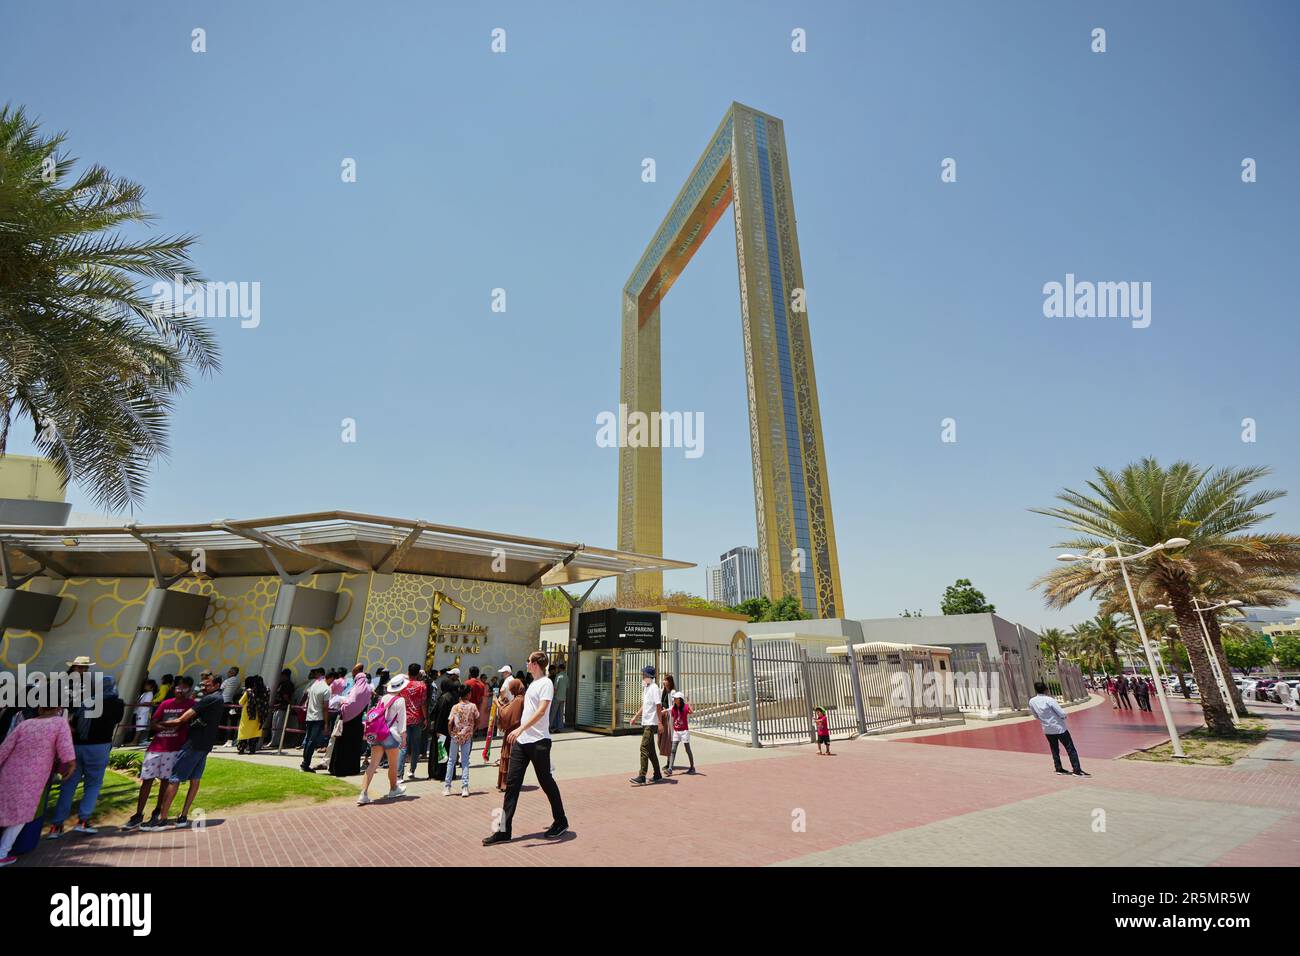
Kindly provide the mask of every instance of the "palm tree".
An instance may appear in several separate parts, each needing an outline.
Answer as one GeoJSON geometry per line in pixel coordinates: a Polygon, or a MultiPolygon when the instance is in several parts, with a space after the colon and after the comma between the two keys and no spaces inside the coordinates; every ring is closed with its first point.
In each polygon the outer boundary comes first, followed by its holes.
{"type": "MultiPolygon", "coordinates": [[[[1063,506],[1032,511],[1059,519],[1080,536],[1060,546],[1085,553],[1105,549],[1117,541],[1129,554],[1175,537],[1188,538],[1189,544],[1175,551],[1161,550],[1128,566],[1136,588],[1145,600],[1160,593],[1172,607],[1183,635],[1199,633],[1200,624],[1192,603],[1200,581],[1219,578],[1230,580],[1243,574],[1295,576],[1300,570],[1300,535],[1247,532],[1270,516],[1259,509],[1286,493],[1282,491],[1247,491],[1249,484],[1270,473],[1263,467],[1209,470],[1178,461],[1166,469],[1150,458],[1126,466],[1119,474],[1097,467],[1095,479],[1087,483],[1091,496],[1067,489],[1057,495],[1063,506]]],[[[1043,589],[1048,606],[1062,607],[1081,595],[1101,596],[1117,590],[1114,566],[1080,562],[1045,573],[1033,585],[1043,589]]],[[[1235,733],[1226,703],[1219,693],[1200,641],[1183,641],[1198,685],[1207,727],[1215,736],[1235,733]]]]}
{"type": "Polygon", "coordinates": [[[1110,658],[1110,649],[1091,622],[1084,622],[1073,627],[1068,635],[1072,655],[1076,656],[1090,672],[1100,671],[1107,674],[1113,667],[1110,658]]]}
{"type": "Polygon", "coordinates": [[[189,385],[191,368],[210,373],[220,366],[214,337],[202,321],[183,313],[181,303],[162,306],[145,282],[202,282],[188,255],[193,236],[141,238],[118,231],[150,221],[140,186],[94,165],[73,177],[75,159],[61,152],[64,135],[44,136],[21,109],[0,106],[0,456],[5,452],[10,428],[16,420],[29,420],[37,448],[53,463],[64,483],[77,478],[98,503],[114,510],[141,502],[150,464],[165,452],[168,414],[177,395],[189,385]]]}
{"type": "Polygon", "coordinates": [[[1040,635],[1040,647],[1044,655],[1051,655],[1054,659],[1058,674],[1062,656],[1068,646],[1068,638],[1060,628],[1045,628],[1040,635]]]}
{"type": "Polygon", "coordinates": [[[1123,673],[1124,666],[1120,653],[1120,649],[1130,649],[1134,632],[1113,614],[1107,613],[1098,615],[1088,624],[1095,641],[1106,650],[1116,673],[1123,673]]]}
{"type": "MultiPolygon", "coordinates": [[[[1266,607],[1285,606],[1300,596],[1300,589],[1294,576],[1266,574],[1262,575],[1242,574],[1232,579],[1220,578],[1198,580],[1198,591],[1203,603],[1215,604],[1232,599],[1240,600],[1243,606],[1266,607]]],[[[1220,669],[1225,676],[1232,673],[1223,644],[1224,633],[1235,626],[1220,624],[1220,615],[1235,616],[1244,613],[1234,608],[1224,608],[1203,615],[1212,646],[1219,660],[1220,669]]],[[[1241,697],[1239,687],[1229,678],[1226,684],[1239,714],[1247,713],[1246,705],[1241,697]]]]}

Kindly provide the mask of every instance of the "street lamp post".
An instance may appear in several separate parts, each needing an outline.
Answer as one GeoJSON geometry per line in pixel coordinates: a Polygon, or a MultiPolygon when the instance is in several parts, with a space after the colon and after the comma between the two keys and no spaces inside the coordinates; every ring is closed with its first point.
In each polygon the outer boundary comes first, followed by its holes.
{"type": "MultiPolygon", "coordinates": [[[[1226,607],[1234,607],[1241,606],[1242,602],[1235,599],[1224,601],[1214,605],[1201,606],[1198,598],[1192,597],[1193,605],[1198,617],[1202,633],[1204,647],[1212,673],[1221,694],[1229,708],[1234,724],[1239,723],[1240,717],[1210,639],[1205,619],[1205,614],[1226,607]]],[[[1172,606],[1161,604],[1156,606],[1156,610],[1172,610],[1172,606]]]]}
{"type": "MultiPolygon", "coordinates": [[[[1125,585],[1150,671],[1154,675],[1156,671],[1154,659],[1143,621],[1126,567],[1128,562],[1142,559],[1158,551],[1182,547],[1190,543],[1186,538],[1172,538],[1167,541],[1160,542],[1135,554],[1125,556],[1118,541],[1111,541],[1117,556],[1106,557],[1104,549],[1098,549],[1086,556],[1067,554],[1059,555],[1057,560],[1070,562],[1090,560],[1099,571],[1105,564],[1118,563],[1125,585]]],[[[1162,681],[1156,681],[1156,689],[1171,742],[1174,758],[1186,758],[1181,743],[1162,681]]]]}

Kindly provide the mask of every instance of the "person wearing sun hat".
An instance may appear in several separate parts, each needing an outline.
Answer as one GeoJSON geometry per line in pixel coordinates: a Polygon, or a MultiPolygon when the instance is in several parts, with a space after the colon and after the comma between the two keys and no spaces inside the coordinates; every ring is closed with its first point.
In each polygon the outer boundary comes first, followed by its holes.
{"type": "Polygon", "coordinates": [[[371,757],[366,769],[362,793],[356,802],[360,806],[373,802],[367,791],[383,756],[387,754],[387,771],[391,789],[384,798],[402,797],[406,792],[398,780],[399,751],[406,732],[406,701],[402,694],[410,680],[405,674],[398,674],[387,681],[385,692],[376,705],[368,710],[364,715],[366,738],[371,745],[371,757]],[[382,739],[373,739],[372,722],[381,708],[386,732],[382,739]]]}

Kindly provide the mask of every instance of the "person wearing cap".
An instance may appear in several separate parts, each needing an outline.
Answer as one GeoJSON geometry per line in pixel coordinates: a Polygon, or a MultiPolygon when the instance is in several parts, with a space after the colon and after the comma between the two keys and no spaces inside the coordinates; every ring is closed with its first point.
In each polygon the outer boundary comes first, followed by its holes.
{"type": "Polygon", "coordinates": [[[548,798],[554,821],[544,834],[546,838],[553,839],[562,836],[569,828],[560,792],[550,766],[551,740],[547,713],[555,695],[553,685],[545,675],[549,656],[543,651],[535,651],[528,657],[528,668],[534,679],[525,692],[520,724],[507,735],[506,740],[512,746],[501,817],[496,831],[482,841],[486,847],[511,841],[511,826],[519,795],[528,766],[532,764],[539,786],[548,798]]]}
{"type": "Polygon", "coordinates": [[[371,754],[365,773],[362,792],[356,801],[359,807],[373,802],[367,791],[383,757],[387,756],[387,773],[391,787],[384,799],[400,797],[407,792],[398,779],[398,756],[406,731],[406,701],[402,694],[409,681],[407,675],[400,674],[388,679],[384,693],[373,709],[383,708],[384,721],[387,725],[387,735],[381,740],[370,740],[371,754]]]}
{"type": "Polygon", "coordinates": [[[505,794],[513,744],[512,746],[510,734],[521,722],[524,700],[524,690],[523,683],[511,675],[504,680],[503,690],[507,690],[510,695],[508,702],[504,704],[498,703],[497,724],[502,736],[502,743],[498,763],[497,791],[505,794]]]}
{"type": "Polygon", "coordinates": [[[656,669],[648,665],[642,669],[643,687],[642,706],[640,712],[632,717],[629,723],[634,725],[639,722],[642,727],[639,775],[629,780],[635,787],[662,781],[663,777],[658,758],[655,738],[663,708],[660,688],[655,682],[656,669]],[[654,774],[648,782],[646,776],[647,766],[653,766],[654,774]]]}
{"type": "Polygon", "coordinates": [[[63,834],[64,824],[71,812],[75,793],[79,783],[84,785],[78,808],[78,822],[72,831],[77,833],[92,834],[98,832],[91,824],[107,768],[115,729],[123,720],[125,705],[118,693],[115,681],[110,674],[102,674],[102,689],[97,700],[88,697],[84,705],[73,709],[69,715],[75,752],[75,766],[73,772],[64,778],[59,787],[59,797],[47,839],[57,839],[63,834]]]}
{"type": "Polygon", "coordinates": [[[499,688],[497,694],[499,706],[504,706],[509,703],[513,696],[510,689],[510,686],[513,680],[513,672],[508,664],[500,667],[497,672],[499,683],[499,688]]]}

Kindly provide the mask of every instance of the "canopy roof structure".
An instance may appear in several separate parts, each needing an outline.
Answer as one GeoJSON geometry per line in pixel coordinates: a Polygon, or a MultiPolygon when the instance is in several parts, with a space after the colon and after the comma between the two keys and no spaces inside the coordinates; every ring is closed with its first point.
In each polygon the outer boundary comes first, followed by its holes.
{"type": "Polygon", "coordinates": [[[187,576],[198,553],[202,555],[205,577],[277,575],[294,576],[315,572],[404,573],[504,583],[540,588],[594,580],[616,575],[694,567],[691,563],[570,543],[343,511],[332,511],[263,518],[162,525],[125,524],[119,527],[0,526],[0,557],[6,588],[38,575],[58,577],[152,577],[157,580],[187,576]]]}
{"type": "MultiPolygon", "coordinates": [[[[952,654],[952,649],[948,646],[883,642],[867,642],[853,645],[856,653],[897,653],[930,652],[944,654],[952,654]]],[[[849,646],[845,644],[826,648],[827,652],[833,655],[847,655],[849,646]]]]}

